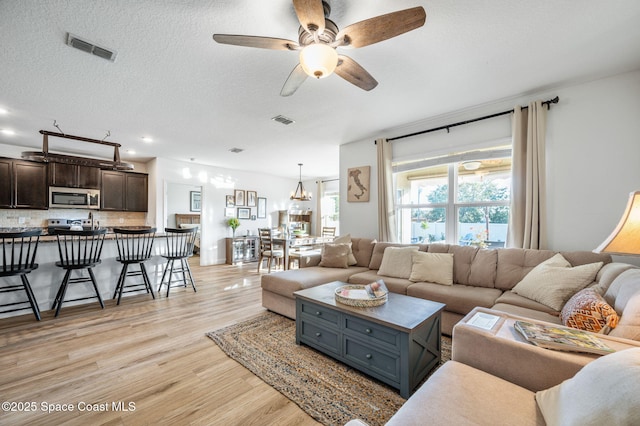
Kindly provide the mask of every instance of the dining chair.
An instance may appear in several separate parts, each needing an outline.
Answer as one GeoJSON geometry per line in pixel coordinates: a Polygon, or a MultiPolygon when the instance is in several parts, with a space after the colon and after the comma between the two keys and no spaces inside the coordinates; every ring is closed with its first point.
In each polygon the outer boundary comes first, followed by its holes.
{"type": "Polygon", "coordinates": [[[272,230],[269,228],[259,228],[260,250],[258,264],[258,272],[259,274],[264,258],[267,258],[268,268],[268,272],[271,273],[271,265],[274,258],[276,260],[277,266],[281,266],[284,256],[284,250],[274,247],[272,239],[272,230]]]}
{"type": "Polygon", "coordinates": [[[51,309],[56,309],[55,316],[59,315],[69,284],[90,282],[95,292],[95,296],[90,296],[69,300],[74,301],[97,298],[102,309],[104,309],[104,304],[99,292],[93,269],[96,266],[101,263],[101,255],[105,236],[107,229],[102,227],[101,229],[78,231],[74,231],[66,229],[54,229],[51,233],[57,237],[59,256],[60,260],[54,264],[65,270],[65,274],[54,301],[51,309]],[[87,270],[88,276],[80,276],[75,278],[71,278],[71,274],[74,270],[81,274],[82,269],[87,270]]]}
{"type": "Polygon", "coordinates": [[[336,229],[336,227],[322,227],[322,237],[335,237],[336,229]]]}
{"type": "Polygon", "coordinates": [[[166,240],[166,252],[160,255],[167,259],[167,265],[164,270],[158,290],[159,293],[164,283],[165,276],[168,274],[167,287],[167,298],[169,295],[173,274],[181,272],[182,276],[183,287],[187,287],[187,280],[190,282],[195,293],[197,291],[188,261],[188,258],[193,256],[195,243],[197,235],[198,227],[182,229],[172,228],[165,228],[166,240]],[[174,269],[175,261],[180,261],[179,268],[174,269]]]}
{"type": "Polygon", "coordinates": [[[19,276],[21,280],[21,284],[11,284],[7,286],[0,287],[0,293],[5,293],[25,291],[28,301],[13,301],[0,305],[0,306],[9,308],[0,312],[1,313],[14,312],[31,308],[35,317],[39,322],[41,319],[39,308],[27,276],[31,272],[39,267],[35,260],[39,240],[42,230],[33,230],[31,231],[0,233],[0,239],[2,243],[2,256],[0,260],[0,277],[10,277],[19,276]]]}
{"type": "Polygon", "coordinates": [[[117,303],[119,306],[125,286],[129,289],[127,292],[136,292],[144,289],[148,293],[150,293],[155,300],[155,297],[144,262],[150,259],[152,255],[152,250],[155,238],[156,228],[138,229],[128,229],[114,228],[113,231],[115,235],[118,252],[116,260],[122,264],[122,268],[117,283],[113,298],[117,298],[117,303]],[[125,285],[126,277],[142,276],[143,282],[125,285]],[[137,265],[139,266],[138,272],[129,268],[130,265],[137,265]]]}

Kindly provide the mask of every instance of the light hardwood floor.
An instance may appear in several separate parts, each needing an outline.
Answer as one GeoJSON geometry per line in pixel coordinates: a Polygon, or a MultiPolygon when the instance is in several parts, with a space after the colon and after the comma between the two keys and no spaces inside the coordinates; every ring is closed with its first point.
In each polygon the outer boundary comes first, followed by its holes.
{"type": "Polygon", "coordinates": [[[109,300],[102,311],[97,303],[78,307],[63,307],[59,317],[54,319],[52,311],[43,312],[43,321],[38,322],[29,314],[0,320],[0,400],[12,402],[21,412],[0,411],[0,425],[130,425],[187,424],[210,425],[320,425],[298,407],[239,364],[227,357],[205,333],[262,313],[259,276],[254,263],[241,266],[223,265],[200,267],[191,262],[198,290],[195,294],[191,288],[172,288],[170,297],[162,296],[153,300],[148,295],[124,297],[119,307],[109,300]],[[131,402],[136,410],[117,411],[113,405],[121,402],[128,408],[131,402]],[[68,404],[74,412],[62,411],[66,406],[52,404],[68,404]],[[53,412],[42,411],[50,405],[53,412]],[[103,404],[94,407],[82,404],[103,404]]]}

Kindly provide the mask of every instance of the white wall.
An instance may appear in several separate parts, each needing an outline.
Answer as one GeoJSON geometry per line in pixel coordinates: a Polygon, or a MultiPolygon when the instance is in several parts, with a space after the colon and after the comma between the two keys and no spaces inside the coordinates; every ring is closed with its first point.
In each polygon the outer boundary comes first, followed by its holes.
{"type": "MultiPolygon", "coordinates": [[[[549,248],[555,250],[590,250],[598,246],[616,225],[626,204],[629,192],[640,189],[640,119],[640,70],[583,84],[557,88],[531,95],[506,100],[431,119],[379,135],[390,137],[426,129],[509,109],[516,105],[525,105],[532,99],[546,100],[558,95],[561,101],[552,107],[548,114],[547,135],[547,155],[548,232],[549,248]]],[[[341,201],[341,230],[356,236],[377,237],[377,180],[375,146],[372,139],[342,145],[340,149],[341,201]],[[371,201],[367,203],[346,203],[346,169],[362,165],[371,165],[371,201]]],[[[510,118],[503,117],[451,129],[451,133],[437,132],[394,142],[394,158],[409,158],[422,151],[437,155],[466,148],[471,140],[489,142],[510,134],[510,118]]]]}
{"type": "MultiPolygon", "coordinates": [[[[278,225],[278,210],[287,210],[291,208],[315,208],[315,202],[293,203],[289,200],[290,193],[295,187],[298,181],[267,175],[208,166],[159,158],[147,164],[149,172],[153,177],[154,185],[150,185],[150,206],[148,220],[160,229],[164,228],[167,221],[167,205],[166,188],[169,183],[198,186],[202,186],[201,237],[201,248],[200,259],[201,265],[221,264],[225,262],[225,238],[232,235],[231,229],[226,225],[225,210],[225,196],[233,194],[234,189],[252,190],[257,192],[258,197],[267,197],[267,219],[241,220],[241,226],[236,230],[236,235],[257,235],[258,227],[274,227],[278,225]],[[199,176],[206,172],[206,181],[202,182],[199,176]],[[185,170],[189,171],[191,177],[185,177],[185,170]]],[[[256,214],[255,206],[251,214],[256,214]]]]}

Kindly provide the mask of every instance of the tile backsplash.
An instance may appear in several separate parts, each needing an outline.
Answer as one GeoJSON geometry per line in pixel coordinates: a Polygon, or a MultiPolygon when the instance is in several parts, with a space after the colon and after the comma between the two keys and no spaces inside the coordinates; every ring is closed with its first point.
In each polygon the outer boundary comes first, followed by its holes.
{"type": "Polygon", "coordinates": [[[98,221],[101,227],[130,226],[143,226],[147,225],[147,213],[141,212],[117,212],[82,209],[57,209],[41,210],[19,209],[0,209],[0,228],[25,227],[47,227],[47,219],[87,219],[91,210],[94,220],[98,221]]]}

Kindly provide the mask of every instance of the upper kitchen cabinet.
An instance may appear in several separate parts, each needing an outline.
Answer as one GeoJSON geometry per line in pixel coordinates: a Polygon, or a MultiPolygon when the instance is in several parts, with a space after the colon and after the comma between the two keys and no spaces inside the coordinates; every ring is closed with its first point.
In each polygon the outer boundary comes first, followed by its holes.
{"type": "Polygon", "coordinates": [[[64,187],[79,188],[96,189],[100,189],[100,168],[94,167],[61,163],[49,163],[49,185],[57,187],[64,187]]]}
{"type": "Polygon", "coordinates": [[[125,172],[106,170],[102,170],[101,173],[102,186],[101,191],[101,210],[144,212],[148,212],[148,174],[125,172]]]}
{"type": "Polygon", "coordinates": [[[0,158],[0,208],[48,209],[47,190],[47,164],[35,162],[10,159],[6,158],[0,158]]]}

